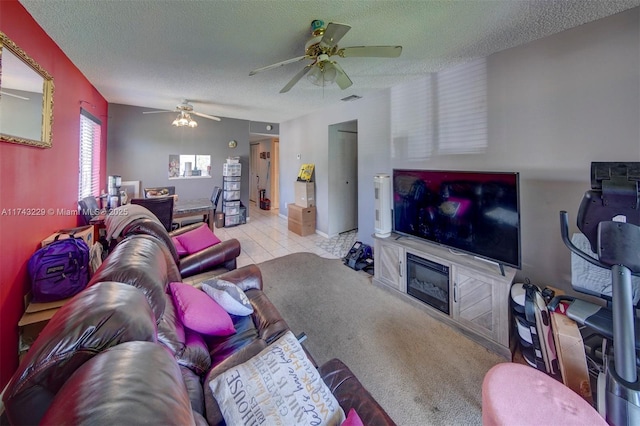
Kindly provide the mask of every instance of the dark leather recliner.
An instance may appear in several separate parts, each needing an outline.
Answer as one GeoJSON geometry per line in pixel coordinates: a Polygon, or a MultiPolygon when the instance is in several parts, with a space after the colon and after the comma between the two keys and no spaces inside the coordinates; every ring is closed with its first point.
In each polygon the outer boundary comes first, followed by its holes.
{"type": "Polygon", "coordinates": [[[178,267],[180,274],[183,279],[205,273],[209,278],[234,269],[238,266],[236,260],[241,252],[240,242],[236,239],[225,240],[220,243],[184,257],[180,258],[171,239],[173,237],[187,232],[201,226],[199,223],[190,225],[176,230],[169,233],[154,221],[147,219],[140,219],[134,221],[124,228],[122,235],[124,236],[138,234],[151,235],[161,240],[168,248],[172,258],[178,267]]]}

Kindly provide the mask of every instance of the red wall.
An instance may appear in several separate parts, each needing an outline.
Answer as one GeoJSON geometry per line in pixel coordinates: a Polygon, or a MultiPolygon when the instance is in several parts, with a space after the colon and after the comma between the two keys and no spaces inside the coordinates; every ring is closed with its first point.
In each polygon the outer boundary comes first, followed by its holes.
{"type": "Polygon", "coordinates": [[[24,310],[23,297],[29,288],[26,271],[26,264],[29,257],[39,245],[40,241],[58,229],[76,226],[79,219],[74,215],[55,215],[35,216],[13,215],[11,209],[30,208],[77,209],[79,146],[79,117],[81,104],[85,109],[102,121],[101,181],[106,183],[106,156],[107,102],[20,4],[15,0],[1,0],[0,5],[0,30],[52,75],[54,82],[54,110],[52,149],[36,148],[0,141],[0,390],[5,387],[18,365],[18,333],[17,324],[24,310]]]}

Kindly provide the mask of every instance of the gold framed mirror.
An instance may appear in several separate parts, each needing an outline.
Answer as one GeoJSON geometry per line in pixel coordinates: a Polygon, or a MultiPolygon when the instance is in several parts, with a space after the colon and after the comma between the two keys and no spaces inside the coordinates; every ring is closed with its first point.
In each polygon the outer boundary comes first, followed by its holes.
{"type": "Polygon", "coordinates": [[[0,118],[0,141],[21,144],[44,148],[52,147],[53,101],[54,85],[52,76],[2,32],[0,32],[0,118]]]}

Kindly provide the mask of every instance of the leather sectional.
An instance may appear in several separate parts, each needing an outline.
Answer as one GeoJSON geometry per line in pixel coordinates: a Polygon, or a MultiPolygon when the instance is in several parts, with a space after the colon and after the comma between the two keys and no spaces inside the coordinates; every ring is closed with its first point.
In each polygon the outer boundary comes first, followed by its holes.
{"type": "MultiPolygon", "coordinates": [[[[264,292],[261,273],[255,264],[225,272],[228,268],[235,268],[235,242],[224,250],[216,250],[217,261],[211,263],[205,254],[185,264],[176,254],[168,233],[153,221],[143,219],[132,223],[123,231],[124,239],[118,243],[93,276],[88,286],[57,312],[31,347],[3,394],[6,416],[11,424],[203,424],[225,424],[218,404],[207,384],[225,371],[252,358],[290,329],[264,292]],[[187,281],[196,287],[212,275],[211,268],[221,266],[218,277],[235,284],[243,290],[254,309],[249,317],[233,317],[236,333],[225,337],[195,335],[182,324],[168,289],[170,283],[187,281]]],[[[346,414],[353,408],[365,425],[394,425],[393,421],[347,367],[336,358],[317,368],[320,375],[346,414]]]]}

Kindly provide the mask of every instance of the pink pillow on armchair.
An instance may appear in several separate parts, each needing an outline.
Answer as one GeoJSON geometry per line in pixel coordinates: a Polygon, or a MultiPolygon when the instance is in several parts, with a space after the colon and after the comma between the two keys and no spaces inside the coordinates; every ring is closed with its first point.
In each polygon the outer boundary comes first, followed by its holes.
{"type": "Polygon", "coordinates": [[[208,247],[212,246],[221,242],[209,228],[209,227],[204,224],[202,226],[175,237],[189,254],[192,254],[200,251],[208,247]]]}
{"type": "Polygon", "coordinates": [[[177,237],[172,237],[172,240],[175,248],[179,257],[181,257],[188,254],[190,253],[184,247],[178,239],[177,237]]]}

